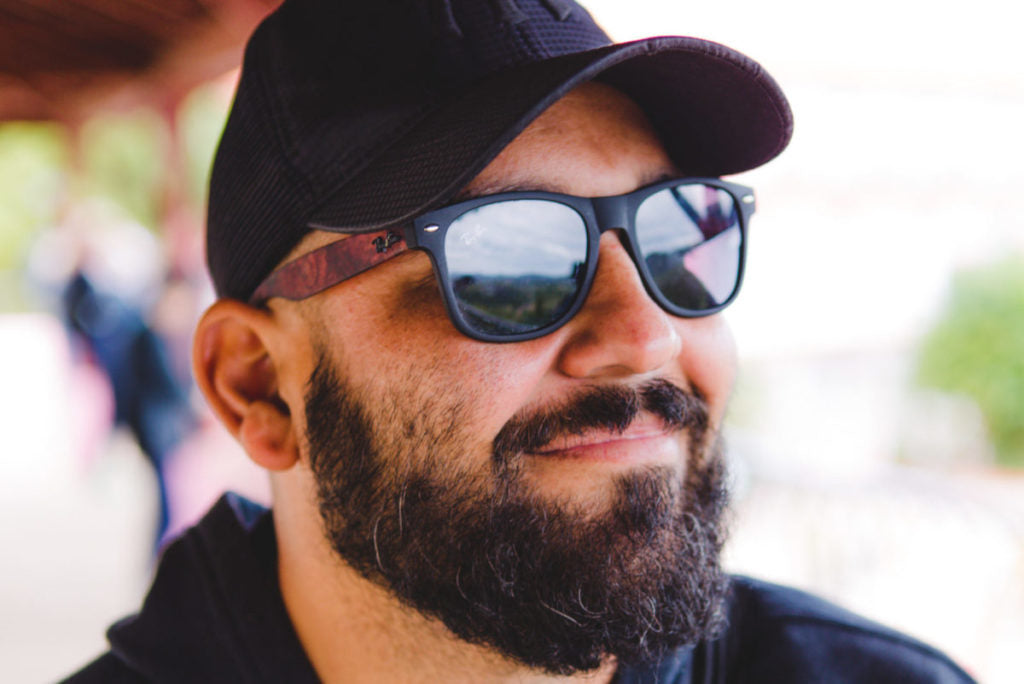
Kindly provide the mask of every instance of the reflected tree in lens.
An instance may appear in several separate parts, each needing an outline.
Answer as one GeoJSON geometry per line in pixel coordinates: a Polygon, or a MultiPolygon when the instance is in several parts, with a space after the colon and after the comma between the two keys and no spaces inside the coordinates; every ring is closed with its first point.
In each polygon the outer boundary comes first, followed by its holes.
{"type": "Polygon", "coordinates": [[[685,268],[683,258],[688,252],[684,250],[679,250],[674,253],[657,252],[646,256],[645,261],[657,287],[665,297],[678,306],[694,309],[711,308],[719,303],[712,296],[703,285],[698,277],[685,268]]]}
{"type": "Polygon", "coordinates": [[[525,332],[543,327],[558,319],[571,307],[578,288],[578,274],[583,271],[583,262],[577,262],[568,278],[558,279],[534,275],[515,277],[462,276],[452,283],[462,313],[478,329],[493,333],[508,333],[525,332]]]}

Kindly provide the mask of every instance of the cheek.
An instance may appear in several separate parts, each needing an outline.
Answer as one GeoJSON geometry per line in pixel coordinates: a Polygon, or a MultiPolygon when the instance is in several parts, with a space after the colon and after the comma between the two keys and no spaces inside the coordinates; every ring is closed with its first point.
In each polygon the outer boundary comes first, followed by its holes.
{"type": "Polygon", "coordinates": [[[510,344],[486,343],[472,340],[456,330],[448,316],[435,284],[423,297],[408,298],[399,318],[390,320],[388,327],[397,330],[396,350],[401,350],[397,363],[408,377],[417,383],[423,401],[442,406],[456,407],[481,437],[490,440],[513,414],[536,397],[545,375],[551,367],[554,351],[548,339],[510,344]],[[391,325],[400,320],[401,326],[391,325]]]}
{"type": "Polygon", "coordinates": [[[360,312],[370,324],[331,335],[343,374],[381,407],[401,407],[397,412],[415,424],[415,416],[427,417],[439,424],[452,424],[474,448],[490,448],[491,441],[512,415],[533,399],[551,362],[551,353],[542,345],[531,342],[514,344],[491,344],[474,341],[459,333],[448,319],[439,296],[405,299],[406,304],[378,315],[365,311],[360,312]]]}
{"type": "Polygon", "coordinates": [[[418,403],[447,407],[457,413],[466,431],[489,447],[493,438],[513,415],[536,397],[551,361],[542,354],[534,353],[524,344],[505,345],[478,343],[455,333],[431,349],[429,355],[416,357],[410,360],[409,373],[419,373],[418,403]]]}
{"type": "Polygon", "coordinates": [[[708,401],[713,425],[720,425],[736,376],[737,355],[734,337],[721,315],[704,318],[682,321],[679,325],[685,329],[681,332],[683,346],[681,357],[682,370],[691,383],[702,392],[708,401]]]}

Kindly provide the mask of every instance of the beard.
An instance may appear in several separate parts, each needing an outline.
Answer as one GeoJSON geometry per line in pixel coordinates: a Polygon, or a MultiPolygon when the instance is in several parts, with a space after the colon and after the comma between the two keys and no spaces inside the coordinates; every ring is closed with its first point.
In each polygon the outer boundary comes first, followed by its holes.
{"type": "Polygon", "coordinates": [[[402,603],[441,622],[460,639],[495,650],[510,659],[557,675],[596,669],[611,656],[625,663],[651,662],[680,647],[714,636],[723,622],[722,603],[728,584],[718,562],[724,534],[721,520],[727,497],[723,484],[723,461],[718,439],[711,439],[704,399],[663,380],[637,387],[594,387],[573,396],[562,406],[518,414],[496,436],[487,468],[474,463],[465,404],[442,406],[409,387],[385,397],[359,397],[337,377],[326,354],[321,355],[306,392],[307,445],[325,534],[336,553],[364,577],[388,589],[402,603]],[[596,428],[623,432],[643,410],[658,417],[670,431],[687,431],[690,444],[685,475],[670,467],[643,467],[615,477],[607,502],[599,511],[545,495],[524,478],[528,455],[556,439],[596,428]]]}

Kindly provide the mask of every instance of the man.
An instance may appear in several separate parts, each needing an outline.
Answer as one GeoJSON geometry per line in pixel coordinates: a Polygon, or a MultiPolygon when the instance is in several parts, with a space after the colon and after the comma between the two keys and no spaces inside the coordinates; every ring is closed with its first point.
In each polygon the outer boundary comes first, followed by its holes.
{"type": "Polygon", "coordinates": [[[196,378],[217,414],[255,462],[272,472],[273,515],[231,496],[167,551],[143,610],[110,630],[111,651],[78,675],[78,681],[468,682],[569,680],[604,682],[796,681],[970,681],[966,674],[935,650],[796,591],[724,575],[718,566],[724,500],[719,429],[733,378],[735,352],[719,312],[738,291],[753,192],[716,176],[752,168],[777,155],[789,140],[792,120],[783,94],[757,64],[725,47],[687,38],[664,38],[613,47],[581,7],[564,0],[341,3],[289,0],[253,36],[212,177],[207,256],[220,297],[198,325],[195,347],[196,378]]]}

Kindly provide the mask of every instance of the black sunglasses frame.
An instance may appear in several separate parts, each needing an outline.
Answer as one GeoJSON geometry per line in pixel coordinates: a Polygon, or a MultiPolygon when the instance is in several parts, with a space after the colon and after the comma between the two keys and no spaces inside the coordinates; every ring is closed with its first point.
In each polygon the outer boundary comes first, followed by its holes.
{"type": "Polygon", "coordinates": [[[748,223],[755,210],[755,198],[752,188],[716,178],[693,177],[665,180],[622,195],[591,198],[539,191],[514,191],[473,198],[425,213],[406,226],[354,235],[303,255],[273,272],[259,285],[249,301],[259,306],[272,296],[295,300],[306,298],[357,275],[410,249],[422,249],[430,259],[450,320],[460,332],[473,339],[486,342],[518,342],[542,337],[561,327],[580,310],[592,285],[596,270],[600,235],[611,230],[622,230],[626,237],[625,246],[638,271],[647,292],[665,311],[680,317],[693,318],[711,315],[723,309],[735,298],[741,286],[745,267],[748,223]],[[450,278],[445,253],[445,242],[448,229],[456,219],[476,208],[505,201],[530,199],[545,200],[568,206],[578,213],[583,220],[587,236],[584,277],[569,309],[549,324],[527,333],[493,334],[475,329],[462,315],[450,278]],[[666,298],[657,287],[638,246],[635,224],[636,212],[645,199],[662,190],[688,185],[701,185],[723,190],[732,197],[736,208],[740,233],[739,258],[735,285],[729,297],[713,307],[698,309],[679,307],[666,298]]]}
{"type": "Polygon", "coordinates": [[[611,230],[622,230],[626,238],[624,244],[640,275],[648,294],[666,311],[679,317],[693,318],[711,315],[725,308],[736,296],[741,286],[746,259],[747,227],[755,208],[754,192],[749,187],[715,178],[682,178],[663,181],[623,195],[588,198],[540,191],[508,192],[475,198],[425,213],[416,219],[406,232],[406,239],[410,247],[424,250],[430,258],[441,290],[449,317],[459,331],[471,338],[487,342],[515,342],[539,338],[558,329],[579,312],[593,283],[598,261],[596,257],[601,234],[611,230]],[[448,229],[454,221],[469,211],[479,207],[504,201],[529,199],[545,200],[560,203],[573,209],[582,217],[587,233],[586,272],[569,309],[550,324],[528,332],[497,335],[474,329],[463,317],[449,276],[444,247],[448,229]],[[636,212],[645,199],[662,190],[688,185],[704,185],[723,190],[733,198],[737,210],[740,233],[739,262],[735,286],[729,296],[716,306],[697,310],[680,307],[668,300],[657,287],[639,248],[635,224],[636,212]]]}

